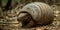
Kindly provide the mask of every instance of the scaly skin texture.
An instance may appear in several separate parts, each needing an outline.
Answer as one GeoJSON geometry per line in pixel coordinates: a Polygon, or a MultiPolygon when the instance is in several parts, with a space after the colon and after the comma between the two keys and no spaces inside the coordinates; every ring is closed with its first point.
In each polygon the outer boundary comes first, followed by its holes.
{"type": "Polygon", "coordinates": [[[22,13],[29,13],[22,17],[20,16],[20,18],[18,20],[20,20],[22,22],[22,25],[24,27],[24,23],[26,27],[29,27],[30,26],[30,27],[33,27],[34,26],[36,27],[36,25],[42,26],[42,25],[48,25],[48,24],[51,24],[53,20],[53,11],[52,8],[48,5],[44,3],[41,3],[41,2],[33,2],[33,3],[28,4],[22,8],[22,10],[20,12],[22,14],[22,13]],[[28,24],[27,26],[26,24],[28,24]],[[30,24],[32,25],[30,26],[30,24]],[[34,24],[33,26],[32,24],[34,24]],[[31,23],[30,23],[31,22],[31,23]]]}

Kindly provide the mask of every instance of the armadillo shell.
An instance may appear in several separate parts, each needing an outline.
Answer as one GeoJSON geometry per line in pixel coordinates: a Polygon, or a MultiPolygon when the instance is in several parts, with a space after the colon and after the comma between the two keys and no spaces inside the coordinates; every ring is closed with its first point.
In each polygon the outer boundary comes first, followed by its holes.
{"type": "Polygon", "coordinates": [[[44,24],[48,24],[52,22],[53,20],[53,12],[52,8],[48,5],[44,3],[38,2],[33,2],[35,3],[31,3],[26,5],[22,8],[21,12],[26,12],[30,14],[34,20],[35,22],[36,20],[37,24],[42,24],[40,25],[44,24]]]}

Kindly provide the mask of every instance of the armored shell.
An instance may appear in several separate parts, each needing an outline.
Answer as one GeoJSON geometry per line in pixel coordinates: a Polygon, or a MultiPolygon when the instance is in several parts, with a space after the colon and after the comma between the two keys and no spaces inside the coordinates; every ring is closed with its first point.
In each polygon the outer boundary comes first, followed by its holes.
{"type": "MultiPolygon", "coordinates": [[[[39,2],[33,2],[35,3],[31,3],[24,6],[20,12],[23,13],[27,13],[31,15],[33,20],[39,25],[45,25],[50,24],[53,20],[53,11],[51,7],[47,4],[39,2]]],[[[26,19],[26,21],[27,21],[27,20],[26,19]]]]}

